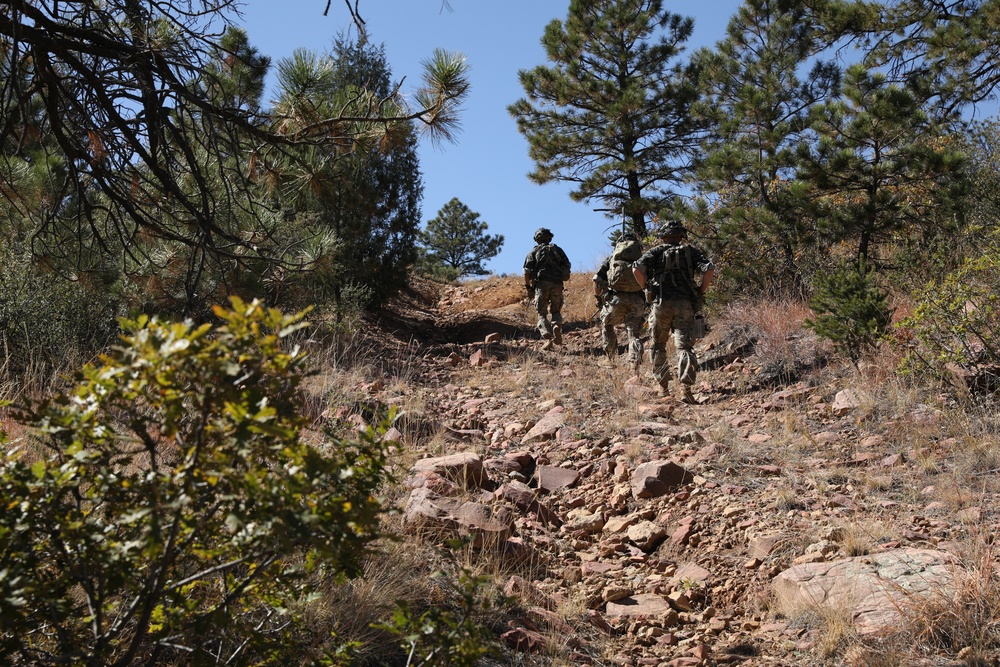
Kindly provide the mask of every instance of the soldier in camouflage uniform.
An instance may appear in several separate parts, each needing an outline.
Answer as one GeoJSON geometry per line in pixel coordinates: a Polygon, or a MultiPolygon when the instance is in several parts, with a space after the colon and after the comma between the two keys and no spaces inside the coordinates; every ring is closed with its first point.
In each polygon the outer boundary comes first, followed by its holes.
{"type": "Polygon", "coordinates": [[[666,343],[672,333],[677,354],[677,376],[682,388],[682,401],[690,403],[695,402],[691,389],[696,379],[698,361],[693,349],[693,335],[694,317],[703,302],[703,297],[714,277],[714,266],[701,250],[686,243],[687,231],[679,221],[667,221],[658,231],[662,243],[649,250],[635,263],[634,272],[639,284],[644,290],[648,277],[656,277],[657,286],[649,319],[652,332],[651,362],[654,376],[665,394],[669,393],[670,370],[666,352],[666,343]],[[700,272],[701,284],[696,283],[695,278],[700,272]]]}
{"type": "Polygon", "coordinates": [[[539,228],[533,237],[537,245],[528,253],[523,266],[525,287],[529,295],[533,300],[538,316],[537,327],[544,341],[543,349],[552,349],[553,344],[562,344],[562,330],[563,282],[569,279],[571,268],[570,260],[559,246],[551,243],[553,236],[552,232],[546,228],[539,228]],[[551,323],[547,318],[551,311],[551,323]]]}
{"type": "Polygon", "coordinates": [[[618,339],[614,328],[623,322],[629,335],[628,362],[633,369],[638,370],[643,352],[642,327],[646,316],[646,300],[643,291],[634,279],[630,262],[627,267],[629,281],[612,287],[609,283],[609,272],[620,248],[633,243],[637,253],[631,257],[637,259],[641,252],[641,244],[636,234],[626,233],[610,256],[605,259],[593,277],[595,294],[600,300],[603,295],[603,305],[601,310],[602,332],[602,346],[609,360],[613,363],[618,357],[618,339]]]}

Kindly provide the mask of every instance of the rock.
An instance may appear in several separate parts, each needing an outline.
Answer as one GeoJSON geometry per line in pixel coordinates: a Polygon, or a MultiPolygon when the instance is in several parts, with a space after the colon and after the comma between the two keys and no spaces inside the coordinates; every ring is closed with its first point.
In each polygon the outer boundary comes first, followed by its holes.
{"type": "Polygon", "coordinates": [[[675,586],[683,584],[696,584],[701,586],[705,585],[711,581],[712,577],[711,573],[706,569],[694,563],[686,563],[678,568],[671,580],[671,585],[675,586]]]}
{"type": "Polygon", "coordinates": [[[473,546],[478,547],[503,545],[513,533],[513,519],[507,511],[494,511],[491,507],[478,503],[440,496],[425,488],[417,488],[411,494],[403,511],[402,520],[405,527],[411,530],[423,532],[430,531],[447,532],[473,536],[473,546]]]}
{"type": "Polygon", "coordinates": [[[501,635],[501,641],[513,650],[524,653],[528,652],[532,653],[541,652],[547,647],[545,637],[542,633],[522,627],[514,627],[501,635]]]}
{"type": "Polygon", "coordinates": [[[465,452],[441,457],[426,458],[419,460],[414,464],[412,469],[413,473],[431,472],[467,488],[480,488],[486,479],[483,463],[479,455],[471,452],[465,452]]]}
{"type": "Polygon", "coordinates": [[[426,488],[438,495],[443,496],[456,496],[461,495],[462,491],[457,484],[433,472],[428,471],[414,474],[405,481],[405,485],[411,489],[422,488],[426,488]]]}
{"type": "Polygon", "coordinates": [[[671,461],[655,461],[639,465],[633,473],[630,481],[633,497],[637,498],[649,498],[661,496],[666,494],[678,486],[689,483],[693,480],[693,475],[681,466],[671,461]]]}
{"type": "Polygon", "coordinates": [[[652,594],[640,594],[607,603],[605,614],[610,617],[625,617],[646,616],[655,617],[673,610],[666,598],[660,595],[652,594]]]}
{"type": "Polygon", "coordinates": [[[562,521],[557,513],[539,501],[536,495],[536,491],[524,484],[511,482],[503,485],[494,492],[494,496],[498,499],[502,499],[512,503],[524,512],[530,512],[535,514],[541,523],[558,527],[562,525],[562,521]]]}
{"type": "Polygon", "coordinates": [[[573,486],[579,479],[580,475],[578,471],[568,469],[556,466],[538,466],[535,471],[535,478],[538,484],[539,490],[550,493],[563,488],[567,488],[573,486]]]}
{"type": "Polygon", "coordinates": [[[694,608],[687,594],[683,591],[673,591],[667,596],[670,603],[673,607],[679,611],[685,612],[692,611],[694,608]]]}
{"type": "Polygon", "coordinates": [[[664,527],[651,521],[643,521],[632,526],[627,529],[627,534],[630,541],[643,551],[649,553],[665,538],[666,534],[664,527]]]}
{"type": "Polygon", "coordinates": [[[605,602],[615,602],[631,596],[633,592],[629,587],[614,584],[604,588],[601,592],[601,599],[605,602]]]}
{"type": "Polygon", "coordinates": [[[488,345],[494,343],[500,342],[500,333],[494,332],[487,335],[484,340],[484,344],[488,345]]]}
{"type": "Polygon", "coordinates": [[[838,416],[842,416],[861,407],[863,399],[863,395],[858,390],[852,389],[846,389],[838,392],[831,407],[831,411],[838,416]]]}
{"type": "Polygon", "coordinates": [[[564,420],[564,408],[560,406],[555,406],[546,413],[529,431],[523,439],[523,444],[535,444],[555,439],[557,432],[565,425],[564,420]]]}
{"type": "Polygon", "coordinates": [[[622,568],[621,564],[612,562],[584,561],[581,565],[581,571],[584,576],[588,576],[594,574],[604,574],[612,571],[619,570],[622,568]]]}
{"type": "Polygon", "coordinates": [[[782,609],[790,614],[803,609],[822,608],[849,613],[858,634],[869,634],[898,629],[901,608],[910,600],[940,596],[950,600],[954,596],[956,562],[954,557],[945,552],[925,549],[899,549],[885,552],[828,562],[797,565],[778,574],[771,582],[782,609]]]}
{"type": "Polygon", "coordinates": [[[601,532],[604,526],[604,519],[600,513],[594,513],[574,511],[569,514],[563,528],[567,532],[581,532],[589,534],[601,532]]]}
{"type": "Polygon", "coordinates": [[[694,533],[694,517],[687,517],[680,521],[678,526],[671,535],[670,543],[679,546],[687,544],[694,533]]]}
{"type": "Polygon", "coordinates": [[[622,517],[618,516],[609,518],[606,522],[604,528],[604,532],[614,534],[623,532],[635,524],[640,520],[638,516],[634,515],[631,515],[622,517]]]}
{"type": "Polygon", "coordinates": [[[797,403],[804,401],[809,394],[814,391],[814,388],[799,385],[780,391],[774,394],[767,400],[761,406],[765,412],[785,409],[797,403]]]}

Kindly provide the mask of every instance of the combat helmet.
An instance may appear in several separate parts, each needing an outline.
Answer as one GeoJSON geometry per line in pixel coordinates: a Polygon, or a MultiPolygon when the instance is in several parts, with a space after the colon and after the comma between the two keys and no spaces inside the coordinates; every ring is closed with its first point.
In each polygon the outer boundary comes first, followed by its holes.
{"type": "Polygon", "coordinates": [[[550,242],[553,238],[553,233],[547,228],[542,227],[535,232],[533,236],[533,240],[538,243],[546,243],[550,242]]]}
{"type": "Polygon", "coordinates": [[[681,222],[677,220],[668,220],[659,227],[658,232],[658,237],[681,236],[687,236],[687,230],[681,222]]]}

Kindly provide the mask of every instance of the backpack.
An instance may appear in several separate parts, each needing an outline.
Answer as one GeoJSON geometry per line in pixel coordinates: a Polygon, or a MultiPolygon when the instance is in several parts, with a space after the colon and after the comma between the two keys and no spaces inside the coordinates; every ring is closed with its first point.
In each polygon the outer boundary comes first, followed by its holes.
{"type": "Polygon", "coordinates": [[[637,241],[622,241],[617,244],[610,258],[607,276],[609,289],[618,292],[639,292],[641,289],[632,271],[632,264],[641,257],[642,251],[641,244],[637,241]]]}
{"type": "Polygon", "coordinates": [[[657,275],[658,290],[661,297],[668,293],[678,297],[681,293],[694,299],[697,290],[693,281],[692,273],[691,246],[684,244],[667,246],[662,253],[662,271],[657,275]]]}
{"type": "Polygon", "coordinates": [[[566,281],[570,279],[571,275],[571,265],[568,259],[562,251],[556,246],[552,244],[543,244],[539,250],[536,274],[536,279],[556,281],[566,281]]]}

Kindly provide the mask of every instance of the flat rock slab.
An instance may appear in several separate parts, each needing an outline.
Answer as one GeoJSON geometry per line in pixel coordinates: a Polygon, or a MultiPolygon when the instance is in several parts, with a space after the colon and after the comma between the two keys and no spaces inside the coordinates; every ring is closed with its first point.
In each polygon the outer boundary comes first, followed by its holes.
{"type": "Polygon", "coordinates": [[[522,440],[523,444],[535,444],[555,439],[557,433],[565,424],[564,408],[558,405],[547,412],[529,431],[522,440]]]}
{"type": "Polygon", "coordinates": [[[945,552],[925,549],[899,549],[870,555],[832,561],[797,565],[777,575],[772,581],[772,586],[785,612],[817,607],[849,613],[859,634],[878,633],[897,628],[900,620],[900,610],[909,601],[939,597],[953,599],[958,566],[954,557],[945,552]]]}
{"type": "Polygon", "coordinates": [[[607,603],[605,614],[610,617],[630,616],[656,616],[670,612],[672,608],[668,600],[664,596],[653,594],[640,594],[607,603]]]}

